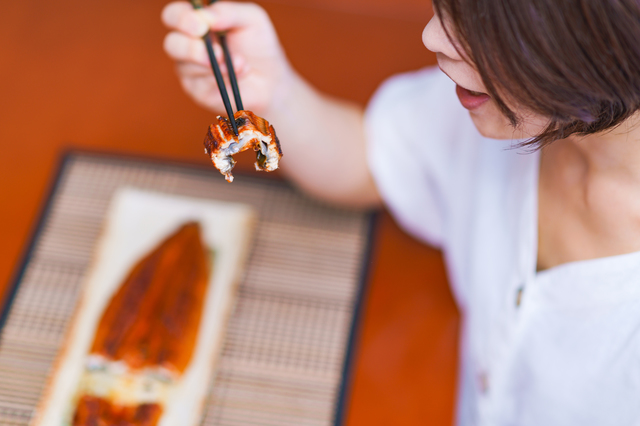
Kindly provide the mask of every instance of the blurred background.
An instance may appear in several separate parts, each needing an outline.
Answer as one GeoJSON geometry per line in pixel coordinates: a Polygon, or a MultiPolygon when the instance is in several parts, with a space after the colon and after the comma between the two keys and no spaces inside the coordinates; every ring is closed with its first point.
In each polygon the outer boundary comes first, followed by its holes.
{"type": "MultiPolygon", "coordinates": [[[[60,0],[46,3],[3,2],[0,8],[0,244],[0,305],[23,252],[61,155],[71,147],[207,164],[209,159],[202,153],[202,139],[214,115],[196,106],[181,90],[171,63],[162,50],[162,40],[166,32],[159,19],[166,0],[109,1],[60,0]]],[[[440,253],[408,237],[384,211],[379,221],[369,289],[355,367],[355,377],[348,413],[347,425],[432,424],[452,424],[457,356],[458,316],[447,286],[440,253]]],[[[257,2],[269,12],[292,64],[310,81],[323,91],[365,104],[381,81],[392,74],[434,64],[436,58],[421,44],[421,33],[432,14],[429,0],[267,0],[257,2]]]]}

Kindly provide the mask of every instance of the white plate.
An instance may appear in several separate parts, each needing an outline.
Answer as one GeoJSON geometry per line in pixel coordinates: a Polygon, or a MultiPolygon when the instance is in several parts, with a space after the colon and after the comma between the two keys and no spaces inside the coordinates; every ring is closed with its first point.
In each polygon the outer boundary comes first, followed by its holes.
{"type": "Polygon", "coordinates": [[[214,372],[224,333],[225,326],[235,298],[235,290],[240,279],[249,249],[255,217],[250,207],[238,204],[195,199],[150,192],[131,188],[123,188],[114,195],[79,304],[36,417],[32,425],[43,426],[68,426],[75,409],[75,398],[79,379],[84,371],[85,358],[93,342],[94,333],[103,312],[114,293],[126,277],[133,265],[185,222],[192,220],[200,222],[205,243],[215,255],[195,350],[189,365],[178,382],[159,422],[160,426],[190,426],[199,424],[210,378],[214,372]]]}

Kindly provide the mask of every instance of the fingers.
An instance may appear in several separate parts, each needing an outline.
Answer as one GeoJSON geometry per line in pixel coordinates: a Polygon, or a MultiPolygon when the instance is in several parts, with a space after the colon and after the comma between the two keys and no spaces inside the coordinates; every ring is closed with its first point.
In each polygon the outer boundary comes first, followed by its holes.
{"type": "Polygon", "coordinates": [[[268,15],[263,8],[254,3],[238,2],[220,1],[204,9],[202,15],[213,31],[222,31],[247,28],[249,27],[258,28],[271,25],[268,15]]]}
{"type": "MultiPolygon", "coordinates": [[[[212,69],[208,60],[206,64],[197,63],[192,61],[177,61],[176,68],[180,76],[193,77],[201,76],[201,75],[213,77],[212,69]]],[[[233,66],[237,77],[242,78],[246,73],[248,69],[246,62],[241,58],[237,56],[233,58],[233,66]]],[[[226,76],[228,72],[225,61],[218,59],[218,64],[223,75],[226,76]]]]}
{"type": "Polygon", "coordinates": [[[189,62],[178,62],[176,65],[176,70],[178,74],[181,78],[190,78],[209,77],[214,78],[210,67],[189,62]]]}
{"type": "Polygon", "coordinates": [[[251,27],[262,27],[270,25],[270,21],[265,11],[258,5],[251,3],[226,2],[221,1],[202,9],[196,10],[187,2],[174,2],[167,5],[162,12],[162,20],[166,26],[194,37],[201,37],[210,29],[214,31],[221,31],[251,27]]]}
{"type": "Polygon", "coordinates": [[[203,76],[205,75],[194,78],[180,78],[180,82],[183,88],[192,98],[205,107],[217,109],[223,109],[222,102],[215,80],[210,76],[203,76]]]}
{"type": "MultiPolygon", "coordinates": [[[[170,57],[181,65],[189,63],[197,67],[203,67],[208,70],[209,74],[211,73],[211,68],[207,50],[202,39],[194,39],[177,32],[171,32],[165,37],[164,44],[164,50],[170,57]]],[[[215,56],[220,68],[223,73],[227,73],[223,52],[220,45],[216,43],[213,47],[215,56]]],[[[241,75],[246,67],[246,62],[241,55],[233,55],[232,58],[234,69],[238,75],[241,75]]]]}
{"type": "Polygon", "coordinates": [[[204,17],[202,11],[196,11],[188,2],[174,2],[169,4],[162,10],[162,20],[165,25],[171,29],[174,29],[193,37],[202,37],[209,29],[208,17],[204,17]]]}
{"type": "MultiPolygon", "coordinates": [[[[208,54],[203,40],[199,38],[193,38],[184,34],[184,33],[174,31],[169,33],[165,38],[163,47],[166,53],[173,59],[180,62],[191,62],[203,65],[207,65],[209,62],[208,54]]],[[[214,46],[214,51],[217,57],[220,57],[221,51],[220,46],[214,46]]]]}

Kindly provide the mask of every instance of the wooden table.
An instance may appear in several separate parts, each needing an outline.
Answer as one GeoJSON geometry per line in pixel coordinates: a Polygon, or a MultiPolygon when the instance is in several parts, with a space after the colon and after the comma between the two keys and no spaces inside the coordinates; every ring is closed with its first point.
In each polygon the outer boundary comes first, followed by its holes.
{"type": "MultiPolygon", "coordinates": [[[[62,0],[54,2],[6,2],[0,15],[0,181],[0,302],[27,243],[56,163],[65,148],[78,147],[206,163],[200,143],[213,114],[198,108],[184,95],[161,48],[165,32],[158,18],[165,0],[90,2],[75,0],[62,0]]],[[[355,377],[348,412],[348,425],[449,425],[453,419],[459,317],[447,286],[441,255],[401,232],[387,213],[381,214],[363,325],[355,365],[355,377]]],[[[267,0],[259,2],[269,11],[292,62],[313,83],[327,92],[365,103],[381,80],[394,73],[434,63],[434,57],[421,45],[420,34],[432,11],[423,0],[267,0]]]]}

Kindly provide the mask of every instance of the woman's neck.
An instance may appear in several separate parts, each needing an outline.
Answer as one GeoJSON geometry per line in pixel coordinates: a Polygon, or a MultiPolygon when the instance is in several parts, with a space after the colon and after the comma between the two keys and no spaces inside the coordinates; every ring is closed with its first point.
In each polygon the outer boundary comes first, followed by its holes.
{"type": "Polygon", "coordinates": [[[603,177],[640,182],[640,113],[633,116],[616,128],[606,133],[583,136],[573,136],[553,144],[549,148],[553,149],[557,148],[562,151],[561,158],[565,161],[573,161],[574,165],[582,168],[586,178],[584,183],[588,183],[592,178],[603,177]]]}
{"type": "Polygon", "coordinates": [[[538,226],[538,265],[542,269],[573,261],[590,259],[640,251],[640,116],[635,116],[609,133],[578,137],[571,137],[551,144],[543,149],[541,157],[539,185],[538,226]]]}

